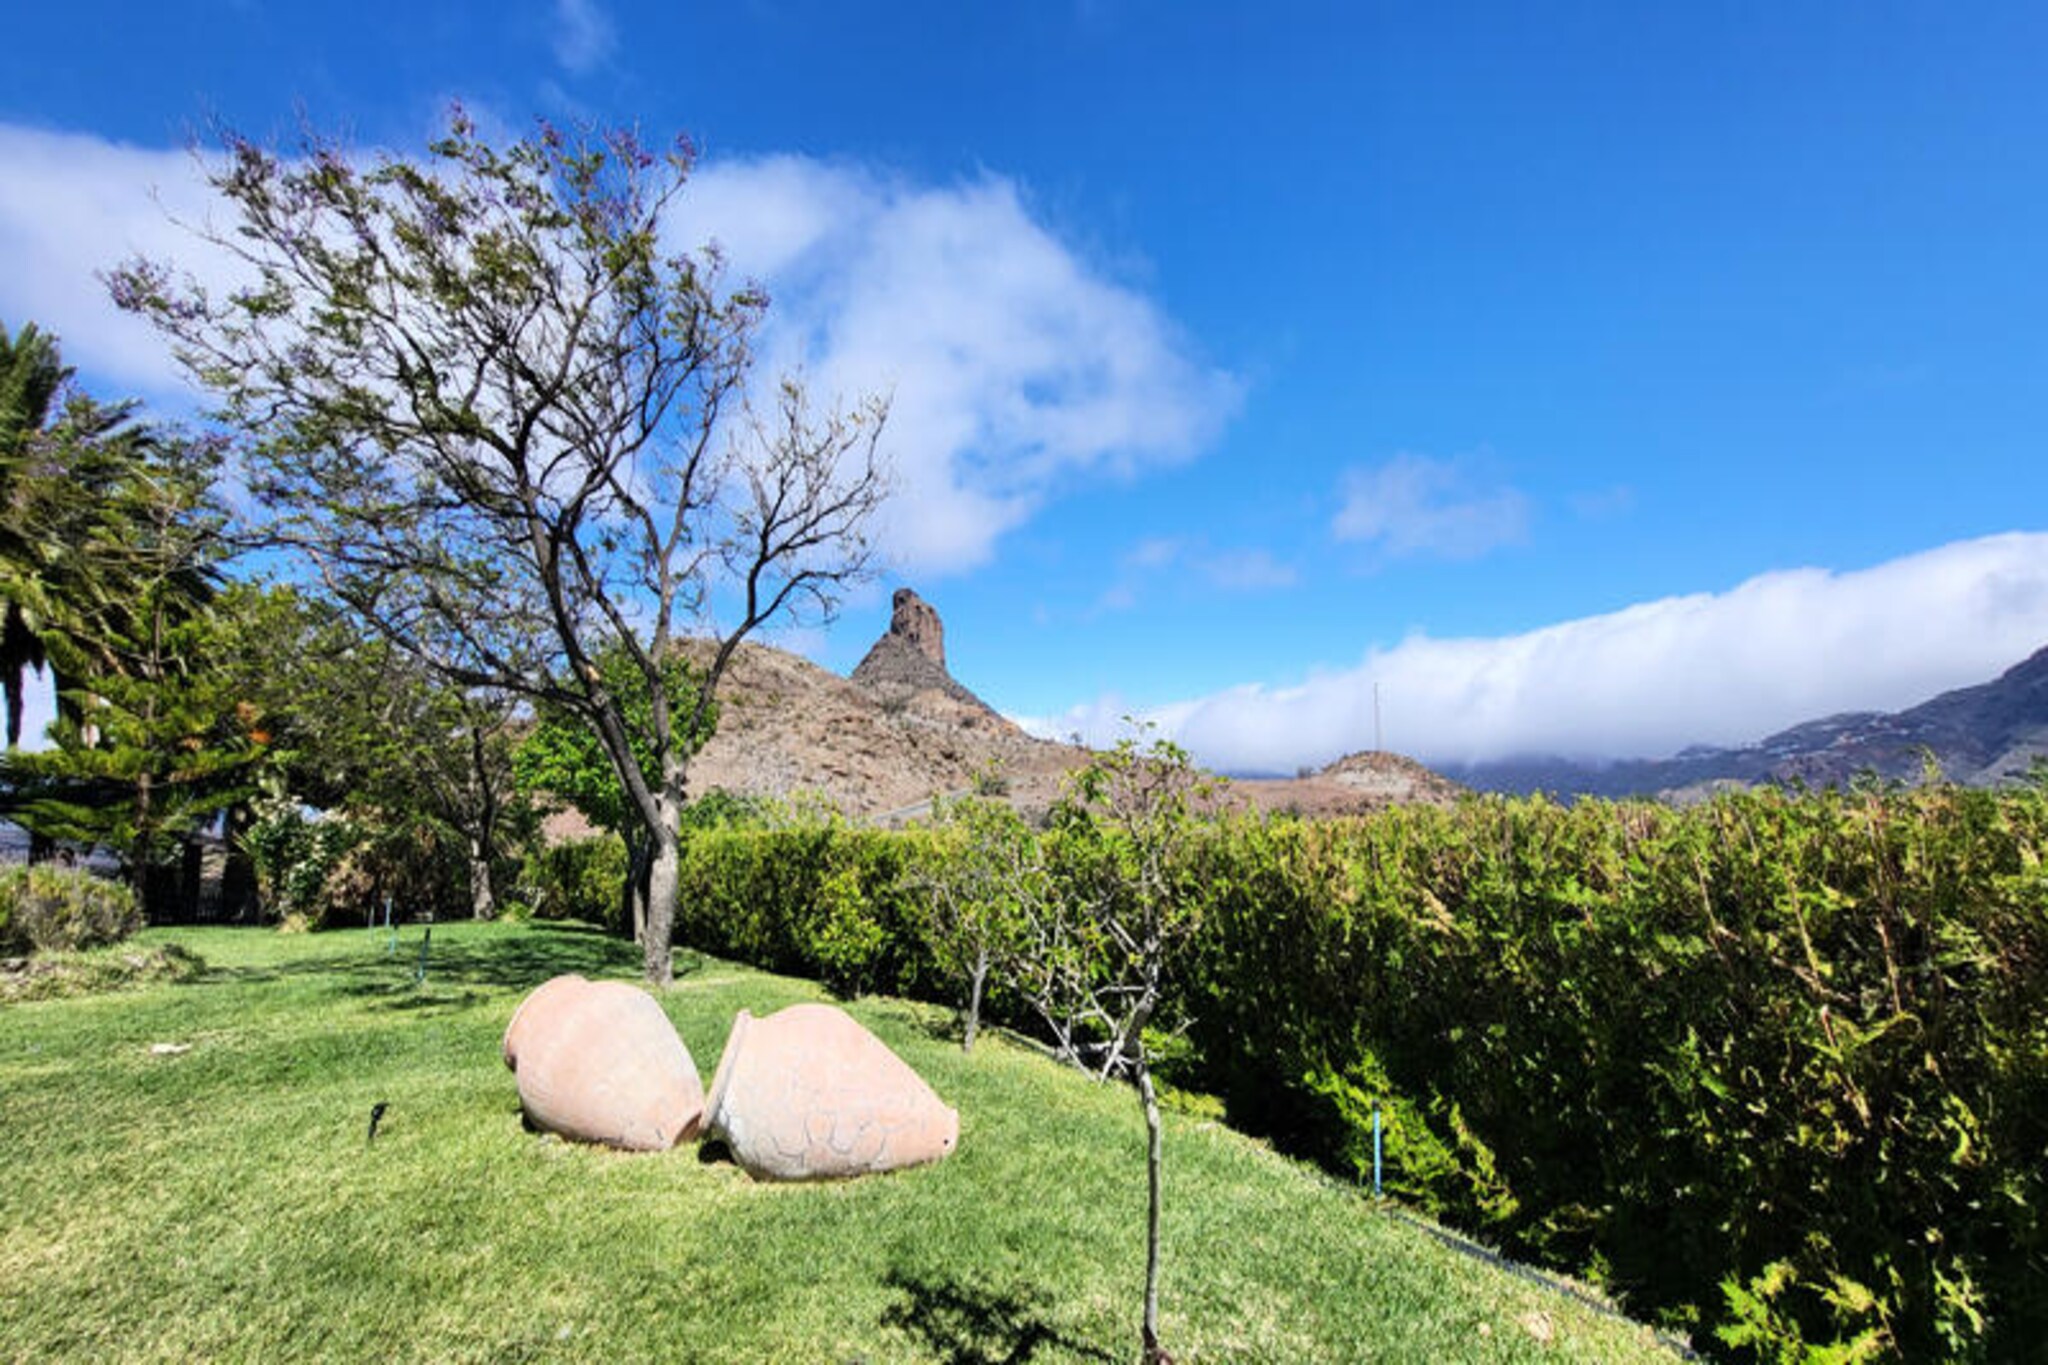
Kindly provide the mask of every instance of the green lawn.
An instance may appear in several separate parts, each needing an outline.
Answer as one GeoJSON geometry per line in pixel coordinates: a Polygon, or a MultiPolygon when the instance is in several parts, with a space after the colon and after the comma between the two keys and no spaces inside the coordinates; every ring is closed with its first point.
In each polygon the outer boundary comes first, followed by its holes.
{"type": "MultiPolygon", "coordinates": [[[[0,1357],[21,1360],[519,1359],[713,1361],[1120,1361],[1134,1358],[1143,1263],[1143,1126],[1135,1100],[995,1036],[963,1058],[940,1010],[877,998],[849,1008],[918,1069],[962,1116],[959,1151],[938,1166],[836,1185],[767,1186],[689,1146],[661,1155],[622,1155],[527,1133],[497,1043],[522,993],[561,970],[632,978],[634,948],[575,928],[460,924],[435,928],[426,985],[416,988],[417,928],[391,954],[381,933],[286,936],[259,930],[149,931],[143,945],[182,944],[207,964],[193,980],[0,1008],[0,1357]],[[364,1139],[372,1104],[390,1106],[374,1145],[364,1139]]],[[[1179,1361],[1671,1360],[1646,1330],[1470,1257],[1341,1187],[1200,1116],[1169,1115],[1162,1324],[1179,1361]]],[[[823,994],[817,986],[707,960],[682,977],[663,1001],[708,1080],[735,1010],[763,1012],[823,994]]]]}

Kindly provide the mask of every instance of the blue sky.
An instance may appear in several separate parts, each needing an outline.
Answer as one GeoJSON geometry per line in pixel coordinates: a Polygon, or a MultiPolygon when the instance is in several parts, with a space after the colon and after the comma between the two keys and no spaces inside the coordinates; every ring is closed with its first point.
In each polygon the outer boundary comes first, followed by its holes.
{"type": "Polygon", "coordinates": [[[2048,642],[2048,81],[2048,9],[2030,4],[1547,5],[723,4],[106,5],[84,0],[12,17],[0,77],[0,315],[53,327],[92,388],[187,404],[155,342],[110,314],[91,275],[128,251],[189,252],[156,203],[201,209],[182,143],[213,117],[255,136],[288,135],[298,113],[365,146],[417,152],[454,97],[501,131],[580,116],[693,134],[706,155],[675,231],[717,238],[778,300],[765,353],[852,391],[889,387],[902,492],[887,529],[897,566],[826,633],[785,639],[844,671],[885,624],[889,587],[909,582],[943,612],[954,673],[1006,712],[1102,737],[1126,710],[1155,716],[1221,767],[1288,769],[1370,744],[1372,684],[1380,684],[1388,745],[1439,760],[1538,751],[1655,755],[1694,741],[1737,742],[1833,709],[1898,706],[1991,675],[2048,642]]]}

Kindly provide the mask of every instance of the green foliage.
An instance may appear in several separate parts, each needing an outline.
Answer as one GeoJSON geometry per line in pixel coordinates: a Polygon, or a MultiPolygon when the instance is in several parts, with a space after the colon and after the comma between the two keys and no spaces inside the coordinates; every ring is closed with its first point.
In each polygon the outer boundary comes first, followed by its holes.
{"type": "Polygon", "coordinates": [[[261,911],[273,920],[299,917],[315,922],[322,917],[325,884],[361,835],[354,825],[339,816],[313,817],[281,794],[273,792],[256,803],[256,816],[241,838],[254,867],[261,911]]]}
{"type": "MultiPolygon", "coordinates": [[[[595,728],[587,718],[559,706],[543,708],[538,720],[512,753],[514,779],[521,790],[566,802],[597,828],[623,835],[635,834],[640,818],[595,728]]],[[[660,760],[650,739],[653,725],[648,679],[625,649],[615,644],[598,654],[596,664],[605,689],[618,705],[639,771],[651,790],[661,786],[660,760]]],[[[714,701],[701,708],[680,708],[678,732],[671,739],[675,752],[685,757],[696,754],[715,732],[719,712],[714,701]]],[[[694,695],[702,676],[677,652],[663,661],[663,682],[671,699],[694,695]]]]}
{"type": "Polygon", "coordinates": [[[52,559],[63,552],[63,541],[50,535],[39,514],[41,498],[35,477],[38,439],[72,370],[62,365],[55,339],[28,322],[11,337],[0,322],[0,693],[4,693],[6,746],[11,749],[20,742],[26,672],[43,669],[48,662],[39,631],[48,589],[44,577],[52,559]]]}
{"type": "MultiPolygon", "coordinates": [[[[133,261],[108,276],[115,304],[152,322],[244,440],[253,510],[305,580],[449,680],[555,707],[592,725],[638,817],[635,866],[646,866],[644,948],[650,981],[669,983],[675,871],[691,749],[708,733],[715,690],[744,636],[774,621],[830,618],[846,585],[866,575],[873,549],[866,527],[887,486],[878,444],[887,403],[818,412],[794,375],[770,386],[755,377],[753,336],[768,302],[757,286],[724,287],[718,248],[672,255],[663,229],[695,159],[688,142],[649,148],[631,128],[537,129],[532,137],[495,147],[458,107],[424,158],[358,157],[309,132],[288,156],[230,134],[207,174],[227,221],[194,230],[247,267],[235,288],[214,291],[165,262],[133,261]],[[703,639],[702,674],[679,692],[669,684],[679,647],[703,639]],[[616,687],[615,658],[631,664],[629,686],[616,687]]],[[[540,760],[543,785],[599,809],[615,804],[573,738],[540,760]]],[[[612,810],[597,823],[623,830],[612,810]]]]}
{"type": "Polygon", "coordinates": [[[628,869],[625,848],[619,837],[609,836],[557,843],[529,850],[523,864],[519,884],[527,905],[536,918],[551,920],[579,920],[623,933],[629,927],[620,923],[623,888],[628,869]]]}
{"type": "Polygon", "coordinates": [[[1723,1281],[1729,1320],[1715,1329],[1719,1341],[1777,1365],[1856,1365],[1885,1358],[1893,1346],[1885,1302],[1864,1286],[1842,1275],[1814,1294],[1840,1328],[1852,1334],[1823,1344],[1808,1343],[1800,1314],[1787,1311],[1785,1304],[1803,1285],[1790,1260],[1772,1262],[1746,1284],[1723,1281]]]}
{"type": "Polygon", "coordinates": [[[1000,989],[1003,970],[1028,948],[1028,906],[1044,902],[1050,890],[1037,839],[1011,806],[977,795],[951,801],[934,800],[930,836],[917,842],[904,874],[925,905],[922,935],[940,971],[962,991],[963,1045],[971,1049],[992,972],[1000,989]]]}
{"type": "Polygon", "coordinates": [[[129,405],[103,405],[77,394],[10,476],[15,557],[3,577],[8,600],[29,620],[58,682],[58,718],[49,731],[54,747],[34,754],[10,749],[1,771],[9,817],[45,837],[105,846],[122,855],[137,886],[171,843],[243,795],[262,749],[250,736],[229,662],[236,635],[217,601],[224,515],[213,494],[221,457],[216,446],[133,424],[129,405]]]}
{"type": "Polygon", "coordinates": [[[713,788],[684,807],[679,824],[684,832],[769,826],[778,819],[776,803],[772,799],[735,794],[722,788],[713,788]]]}
{"type": "Polygon", "coordinates": [[[817,819],[695,832],[684,841],[677,909],[677,940],[698,948],[825,981],[843,994],[882,989],[930,994],[944,978],[924,932],[925,904],[903,873],[930,836],[922,832],[890,834],[817,819]]]}
{"type": "MultiPolygon", "coordinates": [[[[468,848],[455,880],[469,887],[471,911],[491,910],[490,869],[505,849],[529,833],[539,817],[513,788],[510,734],[515,700],[508,694],[446,683],[418,660],[327,604],[286,587],[235,584],[222,593],[221,604],[238,624],[234,675],[252,726],[268,746],[266,769],[271,786],[314,808],[344,817],[384,868],[384,879],[412,880],[399,870],[421,850],[468,848]]],[[[413,885],[401,894],[414,903],[440,899],[413,885]]]]}
{"type": "Polygon", "coordinates": [[[1195,767],[1188,752],[1162,738],[1142,750],[1128,737],[1074,773],[1052,813],[1043,847],[1046,893],[1020,898],[1027,925],[1004,974],[1054,1032],[1063,1053],[1078,1060],[1084,1040],[1098,1050],[1098,1074],[1141,1076],[1145,1068],[1144,1035],[1154,1025],[1169,1023],[1176,999],[1167,989],[1171,974],[1201,924],[1205,898],[1191,878],[1185,852],[1198,830],[1198,812],[1215,792],[1217,782],[1195,767]]]}
{"type": "Polygon", "coordinates": [[[869,982],[869,971],[886,941],[886,932],[878,919],[869,913],[859,865],[850,863],[836,867],[818,885],[809,936],[821,978],[846,995],[864,994],[869,982]]]}
{"type": "Polygon", "coordinates": [[[343,811],[309,812],[275,788],[254,802],[255,818],[240,839],[255,871],[261,914],[271,919],[313,928],[362,926],[374,915],[381,920],[387,899],[397,919],[429,914],[445,919],[468,908],[461,898],[466,874],[461,852],[442,837],[434,823],[382,820],[374,810],[359,818],[343,811]]]}
{"type": "Polygon", "coordinates": [[[140,927],[141,915],[134,894],[127,886],[111,883],[84,870],[39,865],[0,867],[0,952],[69,952],[116,943],[140,927]]]}
{"type": "MultiPolygon", "coordinates": [[[[1383,1111],[1388,1182],[1407,1199],[1546,1263],[1598,1276],[1637,1307],[1703,1338],[1728,1325],[1722,1348],[1741,1358],[1777,1359],[1786,1351],[1865,1351],[1885,1359],[2010,1359],[2048,1330],[2048,1015],[2048,784],[1998,792],[1953,789],[1727,796],[1701,808],[1494,798],[1330,822],[1233,818],[1201,826],[1161,874],[1196,897],[1197,929],[1161,1009],[1192,1021],[1184,1082],[1221,1093],[1233,1120],[1343,1170],[1361,1169],[1374,1104],[1383,1111]]],[[[883,937],[859,968],[862,987],[956,999],[958,956],[931,912],[929,863],[962,855],[942,825],[890,835],[826,824],[696,836],[686,850],[681,936],[703,948],[809,976],[841,973],[851,897],[883,937]]],[[[1102,889],[1131,853],[1069,819],[1036,840],[1046,876],[1102,889]]],[[[1014,990],[992,1001],[997,1016],[1019,1023],[1025,1006],[1014,990]]],[[[1079,962],[1100,946],[1085,937],[1063,940],[1079,962]]]]}
{"type": "Polygon", "coordinates": [[[1389,1143],[1394,1179],[1429,1207],[1564,1267],[1600,1266],[1609,1283],[1682,1326],[1712,1326],[1726,1310],[1702,1291],[1722,1281],[1745,1287],[1781,1262],[1771,1309],[1737,1345],[1796,1340],[1831,1349],[1868,1342],[1892,1358],[1994,1356],[2048,1324],[2048,1300],[2030,1263],[2044,1251],[2042,1147],[2048,1142],[2048,1035],[2029,1001],[2048,988],[2048,805],[2039,789],[1999,794],[1933,787],[1910,792],[1729,796],[1701,809],[1494,799],[1327,824],[1238,822],[1215,830],[1196,855],[1211,902],[1189,1000],[1198,1046],[1234,1117],[1335,1161],[1355,1153],[1361,1124],[1373,1091],[1419,1142],[1389,1143]],[[1867,1286],[1873,1310],[1860,1316],[1850,1285],[1867,1286]]]}

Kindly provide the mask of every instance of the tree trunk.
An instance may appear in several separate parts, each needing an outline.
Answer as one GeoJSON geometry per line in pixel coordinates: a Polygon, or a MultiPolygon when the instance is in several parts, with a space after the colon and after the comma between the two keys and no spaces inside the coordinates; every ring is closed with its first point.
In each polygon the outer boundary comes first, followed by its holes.
{"type": "Polygon", "coordinates": [[[181,848],[180,876],[178,894],[178,915],[183,922],[198,922],[201,916],[204,864],[204,847],[196,836],[188,834],[181,848]]]}
{"type": "Polygon", "coordinates": [[[963,1052],[971,1054],[977,1035],[985,981],[989,968],[989,952],[984,948],[977,956],[970,974],[970,994],[963,1025],[963,1052]]]}
{"type": "Polygon", "coordinates": [[[650,863],[645,836],[636,839],[628,834],[624,836],[627,853],[627,871],[621,887],[620,921],[630,927],[634,943],[644,944],[646,940],[647,892],[650,863]]]}
{"type": "Polygon", "coordinates": [[[468,728],[470,743],[470,765],[467,785],[472,796],[475,824],[469,851],[473,919],[480,920],[496,918],[497,907],[490,865],[495,842],[494,836],[498,810],[498,795],[491,770],[487,738],[483,728],[473,720],[468,728]]]}
{"type": "Polygon", "coordinates": [[[664,819],[662,828],[651,832],[652,846],[647,883],[646,929],[643,943],[646,979],[652,987],[665,988],[672,984],[671,952],[674,912],[680,875],[680,841],[673,825],[664,819]]]}
{"type": "Polygon", "coordinates": [[[253,812],[245,802],[228,810],[224,826],[226,854],[221,883],[220,917],[238,922],[254,919],[257,912],[254,867],[244,842],[245,835],[253,822],[253,812]]]}
{"type": "Polygon", "coordinates": [[[490,850],[484,840],[473,838],[469,841],[469,854],[468,858],[473,919],[486,920],[495,918],[497,911],[491,868],[490,850]]]}
{"type": "Polygon", "coordinates": [[[1149,1194],[1147,1228],[1148,1237],[1142,1339],[1144,1365],[1160,1365],[1170,1359],[1161,1347],[1158,1338],[1158,1281],[1159,1277],[1163,1147],[1160,1111],[1149,1070],[1141,1050],[1136,1063],[1136,1083],[1144,1110],[1148,1135],[1148,1184],[1149,1194]]]}
{"type": "Polygon", "coordinates": [[[138,905],[142,907],[145,917],[154,923],[148,896],[148,871],[150,863],[152,808],[152,790],[150,774],[144,771],[135,778],[135,795],[133,809],[135,835],[130,848],[130,877],[138,905]]]}

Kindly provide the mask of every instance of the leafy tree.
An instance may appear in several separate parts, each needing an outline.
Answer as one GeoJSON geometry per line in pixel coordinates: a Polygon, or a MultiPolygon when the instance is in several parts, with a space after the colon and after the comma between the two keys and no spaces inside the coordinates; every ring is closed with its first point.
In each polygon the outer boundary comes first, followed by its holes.
{"type": "Polygon", "coordinates": [[[971,1053],[978,1034],[985,991],[991,975],[1019,954],[1028,906],[1042,905],[1047,897],[1046,869],[1034,834],[1010,804],[980,796],[934,801],[932,828],[934,843],[910,874],[911,882],[924,894],[928,907],[927,939],[942,971],[964,983],[966,996],[961,1009],[963,1051],[971,1053]]]}
{"type": "Polygon", "coordinates": [[[55,748],[35,754],[10,750],[3,769],[11,816],[41,836],[105,845],[122,851],[139,895],[145,890],[148,870],[171,838],[189,831],[236,798],[262,748],[249,733],[228,667],[234,629],[215,609],[224,519],[212,497],[220,456],[212,444],[158,434],[129,422],[126,407],[105,407],[75,397],[48,439],[47,467],[23,474],[19,503],[33,514],[24,521],[55,547],[44,566],[40,642],[60,680],[59,715],[50,732],[55,748]]]}
{"type": "Polygon", "coordinates": [[[72,371],[61,364],[56,341],[29,323],[11,338],[0,323],[0,694],[4,694],[7,748],[15,748],[20,741],[26,673],[43,669],[48,661],[36,626],[42,595],[42,575],[53,548],[35,514],[29,479],[38,440],[72,371]]]}
{"type": "Polygon", "coordinates": [[[1021,948],[1009,970],[1014,982],[1054,1030],[1064,1054],[1078,1065],[1091,1049],[1099,1059],[1092,1068],[1100,1077],[1128,1079],[1139,1096],[1148,1132],[1147,1268],[1141,1335],[1147,1365],[1166,1359],[1157,1332],[1164,1136],[1152,1074],[1153,1044],[1147,1038],[1164,1003],[1168,973],[1198,929],[1202,895],[1188,880],[1184,850],[1217,783],[1194,765],[1187,751],[1161,738],[1142,751],[1130,737],[1074,774],[1054,814],[1047,839],[1045,892],[1021,897],[1021,948]]]}
{"type": "Polygon", "coordinates": [[[239,658],[245,694],[272,746],[283,810],[301,803],[346,814],[360,828],[391,835],[428,826],[453,835],[463,848],[471,915],[486,919],[498,911],[494,872],[505,827],[529,822],[511,773],[515,700],[504,692],[454,687],[381,637],[367,636],[347,616],[287,588],[238,585],[228,591],[250,623],[239,658]]]}
{"type": "MultiPolygon", "coordinates": [[[[568,803],[594,826],[618,835],[626,847],[628,870],[622,889],[621,922],[631,924],[635,940],[645,942],[650,848],[639,813],[596,733],[579,715],[562,708],[543,707],[536,723],[512,752],[513,771],[518,787],[529,794],[546,794],[568,803]]],[[[625,714],[630,745],[645,782],[652,786],[660,781],[659,761],[643,737],[652,732],[651,703],[643,676],[625,650],[614,647],[602,651],[595,662],[600,675],[625,714]]],[[[686,717],[695,729],[675,742],[693,756],[716,730],[717,704],[686,717]]],[[[695,671],[678,653],[670,652],[663,669],[670,696],[685,696],[695,684],[695,671]]]]}
{"type": "Polygon", "coordinates": [[[740,640],[772,619],[835,611],[839,589],[868,566],[867,523],[885,488],[877,453],[883,404],[814,415],[800,380],[786,376],[760,406],[749,400],[753,336],[767,303],[758,288],[725,289],[717,250],[671,255],[663,243],[663,212],[684,188],[694,156],[685,142],[655,156],[629,131],[566,136],[549,127],[500,151],[458,109],[426,162],[387,158],[365,167],[312,135],[289,162],[232,134],[210,177],[232,224],[200,235],[246,268],[251,284],[222,295],[159,263],[133,262],[111,276],[115,301],[160,327],[192,374],[222,397],[222,416],[247,434],[255,486],[277,543],[296,552],[316,583],[376,631],[460,686],[501,690],[577,715],[597,734],[650,847],[646,973],[667,984],[689,759],[740,640]],[[607,648],[631,660],[649,701],[643,726],[598,665],[607,648]],[[678,694],[663,663],[683,635],[708,638],[704,669],[678,694]]]}

